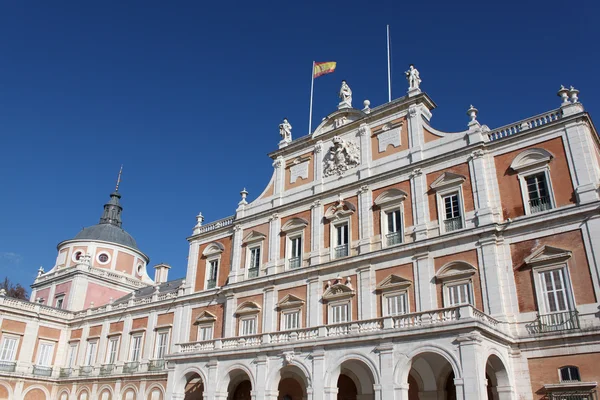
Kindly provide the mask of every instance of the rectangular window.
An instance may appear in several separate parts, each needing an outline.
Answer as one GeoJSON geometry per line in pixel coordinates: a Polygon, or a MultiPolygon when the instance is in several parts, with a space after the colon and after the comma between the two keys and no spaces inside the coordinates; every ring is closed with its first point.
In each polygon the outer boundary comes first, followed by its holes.
{"type": "Polygon", "coordinates": [[[41,366],[50,366],[52,362],[53,351],[54,349],[54,343],[44,342],[40,342],[38,349],[37,361],[36,365],[41,366]]]}
{"type": "Polygon", "coordinates": [[[67,363],[67,367],[70,368],[74,366],[76,362],[77,351],[78,345],[76,344],[71,344],[69,347],[68,358],[67,363]]]}
{"type": "Polygon", "coordinates": [[[445,232],[450,232],[462,228],[462,218],[461,214],[459,197],[458,193],[454,193],[447,195],[443,196],[444,212],[444,226],[445,232]]]}
{"type": "Polygon", "coordinates": [[[401,293],[385,296],[387,308],[387,315],[390,316],[405,314],[407,311],[407,297],[406,293],[401,293]]]}
{"type": "Polygon", "coordinates": [[[331,315],[331,323],[335,324],[340,323],[348,322],[349,314],[349,303],[344,303],[342,304],[333,305],[330,307],[331,315]]]}
{"type": "Polygon", "coordinates": [[[349,231],[347,222],[344,224],[340,224],[335,227],[336,231],[336,237],[335,258],[348,256],[349,252],[348,251],[349,236],[348,235],[349,231]]]}
{"type": "Polygon", "coordinates": [[[88,366],[92,366],[94,364],[95,360],[97,341],[89,341],[87,345],[85,361],[84,365],[88,366]]]}
{"type": "Polygon", "coordinates": [[[387,228],[386,241],[388,246],[395,245],[401,243],[401,213],[399,209],[388,212],[385,213],[387,218],[387,228]]]}
{"type": "Polygon", "coordinates": [[[546,178],[546,174],[543,172],[525,178],[529,200],[529,206],[531,213],[535,213],[551,209],[551,205],[547,183],[546,178]]]}
{"type": "Polygon", "coordinates": [[[2,346],[0,352],[0,361],[13,361],[15,360],[18,341],[17,337],[8,336],[4,335],[2,342],[2,346]]]}
{"type": "Polygon", "coordinates": [[[290,239],[290,251],[289,268],[298,268],[301,266],[302,258],[302,236],[298,236],[290,239]]]}
{"type": "Polygon", "coordinates": [[[142,335],[141,335],[132,336],[131,352],[131,356],[130,360],[134,362],[139,360],[141,355],[141,351],[142,335]]]}
{"type": "Polygon", "coordinates": [[[300,312],[298,311],[290,311],[292,312],[287,312],[283,313],[283,330],[287,330],[298,329],[300,326],[300,312]]]}
{"type": "Polygon", "coordinates": [[[55,301],[55,307],[61,309],[63,308],[64,302],[64,296],[59,296],[61,297],[57,297],[55,301]]]}
{"type": "Polygon", "coordinates": [[[199,325],[198,327],[198,331],[197,340],[200,341],[212,340],[213,338],[213,325],[211,324],[209,325],[199,325]]]}
{"type": "Polygon", "coordinates": [[[565,282],[566,282],[563,269],[554,269],[556,270],[546,271],[540,274],[542,283],[542,291],[546,310],[545,311],[549,313],[567,311],[569,308],[565,282]]]}
{"type": "Polygon", "coordinates": [[[252,335],[256,333],[256,317],[252,317],[252,318],[241,319],[241,330],[240,334],[241,336],[252,335]]]}
{"type": "Polygon", "coordinates": [[[109,364],[114,364],[117,360],[117,356],[119,339],[117,336],[116,338],[112,338],[109,340],[108,347],[106,363],[109,364]]]}
{"type": "Polygon", "coordinates": [[[471,304],[471,296],[470,283],[460,283],[462,284],[449,285],[447,286],[448,296],[448,306],[452,306],[466,304],[471,304]]]}
{"type": "Polygon", "coordinates": [[[216,286],[217,279],[218,273],[219,260],[213,260],[209,262],[209,267],[207,285],[207,289],[215,288],[216,286]]]}
{"type": "Polygon", "coordinates": [[[156,359],[163,359],[166,353],[167,353],[167,349],[169,333],[168,331],[158,332],[157,342],[156,357],[156,359]]]}
{"type": "Polygon", "coordinates": [[[260,246],[256,246],[258,247],[251,248],[250,251],[250,260],[249,264],[248,277],[250,278],[257,277],[259,274],[259,269],[261,262],[261,250],[260,246]]]}

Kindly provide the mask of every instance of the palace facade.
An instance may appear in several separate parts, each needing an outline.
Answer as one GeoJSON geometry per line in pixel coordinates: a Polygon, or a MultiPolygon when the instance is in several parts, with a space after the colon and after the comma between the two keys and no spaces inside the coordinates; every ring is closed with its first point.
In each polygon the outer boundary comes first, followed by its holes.
{"type": "Polygon", "coordinates": [[[595,399],[600,373],[600,140],[574,89],[560,88],[559,108],[493,130],[477,121],[477,110],[471,106],[466,131],[453,133],[441,132],[429,123],[436,105],[417,83],[401,98],[374,108],[355,109],[348,97],[309,135],[291,141],[291,125],[286,122],[278,150],[272,152],[273,174],[264,191],[250,203],[244,190],[234,215],[207,224],[199,214],[191,237],[186,278],[168,281],[169,265],[155,265],[154,280],[148,274],[149,257],[138,248],[133,237],[122,229],[120,193],[112,193],[99,223],[60,243],[54,268],[38,272],[29,302],[12,299],[0,292],[0,399],[31,400],[152,400],[181,399],[232,400],[249,399],[290,400],[595,399]]]}

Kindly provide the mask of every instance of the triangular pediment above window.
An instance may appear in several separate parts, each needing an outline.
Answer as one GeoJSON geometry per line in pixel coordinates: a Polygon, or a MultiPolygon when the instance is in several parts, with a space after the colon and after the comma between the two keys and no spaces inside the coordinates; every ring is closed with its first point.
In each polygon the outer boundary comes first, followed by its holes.
{"type": "Polygon", "coordinates": [[[352,286],[350,278],[344,279],[338,276],[332,283],[331,281],[327,283],[326,289],[323,295],[323,300],[327,301],[338,300],[349,298],[355,295],[355,291],[352,286]]]}
{"type": "Polygon", "coordinates": [[[473,275],[477,272],[477,269],[469,263],[460,261],[455,261],[444,265],[438,272],[435,277],[439,280],[450,280],[467,278],[473,275]]]}
{"type": "Polygon", "coordinates": [[[304,300],[298,297],[291,294],[287,294],[282,300],[277,303],[278,308],[282,309],[293,308],[301,307],[305,302],[304,300]]]}
{"type": "Polygon", "coordinates": [[[281,229],[281,231],[285,233],[290,232],[301,230],[308,226],[308,221],[302,218],[293,218],[291,219],[285,223],[281,229]]]}
{"type": "Polygon", "coordinates": [[[204,323],[211,323],[216,321],[216,315],[213,314],[207,311],[204,311],[195,319],[194,324],[196,325],[204,323]]]}
{"type": "Polygon", "coordinates": [[[431,184],[430,188],[436,191],[444,188],[461,185],[466,179],[465,176],[449,172],[445,172],[440,176],[431,184]]]}
{"type": "Polygon", "coordinates": [[[541,166],[550,162],[553,157],[551,153],[550,153],[544,149],[538,148],[532,148],[524,151],[518,154],[511,163],[510,168],[515,171],[521,171],[541,166]]]}
{"type": "Polygon", "coordinates": [[[377,285],[376,288],[377,291],[398,290],[406,289],[412,285],[412,281],[410,280],[394,274],[390,274],[377,285]]]}
{"type": "Polygon", "coordinates": [[[212,242],[205,248],[203,252],[203,256],[209,256],[213,255],[220,254],[224,251],[225,248],[223,244],[219,242],[212,242]]]}
{"type": "Polygon", "coordinates": [[[563,262],[569,259],[572,255],[571,251],[551,246],[545,245],[538,249],[533,252],[527,257],[524,260],[525,265],[532,266],[539,266],[563,262]]]}
{"type": "Polygon", "coordinates": [[[389,189],[380,194],[375,200],[374,204],[380,207],[382,207],[399,203],[403,201],[408,197],[407,193],[401,190],[397,189],[389,189]]]}
{"type": "Polygon", "coordinates": [[[243,242],[244,243],[251,243],[261,241],[265,239],[266,235],[254,230],[252,230],[244,237],[243,242]]]}
{"type": "Polygon", "coordinates": [[[334,205],[330,206],[324,215],[326,219],[331,220],[335,220],[343,218],[348,216],[352,214],[356,211],[356,207],[351,203],[347,201],[342,200],[338,200],[334,205]]]}
{"type": "Polygon", "coordinates": [[[236,310],[235,314],[239,316],[240,315],[256,314],[260,312],[261,308],[261,306],[254,302],[247,301],[238,306],[236,310]]]}

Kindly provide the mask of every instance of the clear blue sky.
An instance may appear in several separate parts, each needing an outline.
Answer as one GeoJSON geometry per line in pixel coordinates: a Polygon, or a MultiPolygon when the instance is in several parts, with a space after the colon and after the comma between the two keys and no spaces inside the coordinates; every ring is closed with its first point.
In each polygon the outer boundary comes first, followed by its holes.
{"type": "Polygon", "coordinates": [[[73,237],[83,226],[95,225],[113,187],[120,164],[124,164],[122,195],[124,225],[155,264],[163,261],[172,264],[171,279],[185,275],[189,235],[200,210],[209,222],[233,214],[241,191],[246,186],[251,200],[260,194],[271,177],[272,165],[266,154],[275,149],[279,138],[277,126],[284,116],[292,122],[294,138],[307,134],[311,60],[339,62],[335,73],[315,80],[314,126],[336,107],[339,82],[345,78],[353,89],[355,108],[368,98],[374,107],[387,101],[385,25],[391,24],[393,60],[393,98],[404,95],[407,85],[402,72],[413,62],[421,72],[422,87],[438,105],[432,121],[436,128],[447,131],[465,130],[467,122],[466,109],[473,103],[480,111],[479,120],[492,128],[558,107],[558,85],[573,85],[581,90],[580,100],[593,117],[600,118],[600,103],[598,2],[536,1],[503,2],[397,1],[264,2],[146,1],[5,1],[0,4],[0,202],[0,275],[29,286],[40,264],[51,269],[56,257],[56,243],[73,237]]]}

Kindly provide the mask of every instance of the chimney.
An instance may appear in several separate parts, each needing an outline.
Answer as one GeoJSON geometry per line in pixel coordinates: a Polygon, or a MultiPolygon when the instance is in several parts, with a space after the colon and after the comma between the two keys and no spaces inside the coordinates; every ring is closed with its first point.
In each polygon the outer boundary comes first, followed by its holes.
{"type": "Polygon", "coordinates": [[[161,284],[167,281],[168,279],[168,275],[169,269],[172,267],[167,264],[162,263],[155,266],[154,265],[155,273],[155,279],[154,277],[155,284],[161,284]]]}

